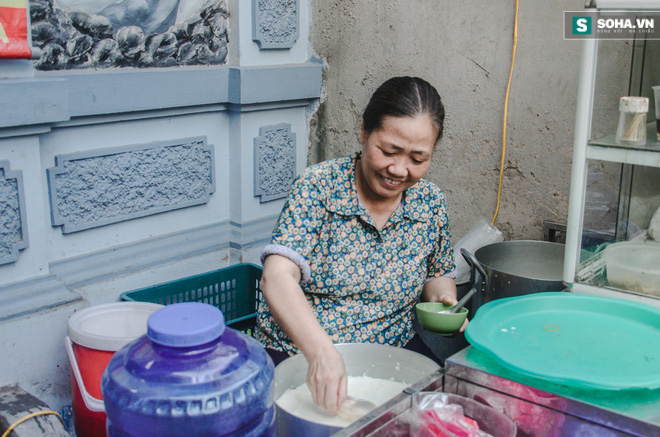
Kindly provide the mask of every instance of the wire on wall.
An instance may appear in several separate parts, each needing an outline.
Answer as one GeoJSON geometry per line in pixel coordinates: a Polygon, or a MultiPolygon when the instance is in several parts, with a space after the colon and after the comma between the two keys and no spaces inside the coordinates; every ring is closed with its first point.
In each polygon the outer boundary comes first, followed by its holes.
{"type": "Polygon", "coordinates": [[[506,133],[507,123],[508,103],[512,77],[514,66],[517,43],[518,13],[519,0],[516,0],[515,5],[514,33],[513,38],[513,45],[511,65],[507,88],[506,92],[504,108],[503,127],[502,144],[501,163],[500,167],[496,209],[495,214],[491,223],[494,225],[498,215],[499,210],[503,175],[506,151],[506,133]]]}

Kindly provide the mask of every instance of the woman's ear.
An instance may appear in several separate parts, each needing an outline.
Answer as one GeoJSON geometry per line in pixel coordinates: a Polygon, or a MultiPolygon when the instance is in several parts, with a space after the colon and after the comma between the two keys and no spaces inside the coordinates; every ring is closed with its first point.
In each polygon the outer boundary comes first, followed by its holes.
{"type": "Polygon", "coordinates": [[[361,127],[360,138],[360,143],[364,145],[368,136],[364,128],[364,124],[363,123],[361,127]]]}

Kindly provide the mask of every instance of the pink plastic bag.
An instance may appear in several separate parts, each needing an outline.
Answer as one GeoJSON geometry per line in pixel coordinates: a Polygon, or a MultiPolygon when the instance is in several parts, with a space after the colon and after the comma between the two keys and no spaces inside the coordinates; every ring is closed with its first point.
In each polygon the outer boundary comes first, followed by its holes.
{"type": "Polygon", "coordinates": [[[453,404],[449,403],[447,394],[441,393],[436,393],[427,395],[420,399],[417,405],[413,405],[411,412],[411,420],[410,435],[417,437],[492,437],[491,435],[480,430],[478,423],[474,420],[465,416],[461,405],[453,404]]]}

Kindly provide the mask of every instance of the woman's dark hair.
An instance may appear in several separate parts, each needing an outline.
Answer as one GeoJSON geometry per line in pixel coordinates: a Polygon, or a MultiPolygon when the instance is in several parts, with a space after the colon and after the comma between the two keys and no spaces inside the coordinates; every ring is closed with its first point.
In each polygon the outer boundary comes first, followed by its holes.
{"type": "Polygon", "coordinates": [[[445,112],[441,99],[436,89],[423,79],[416,77],[395,77],[386,81],[376,89],[362,115],[364,131],[367,135],[380,128],[385,117],[413,117],[424,114],[428,114],[437,132],[436,142],[442,137],[445,112]]]}

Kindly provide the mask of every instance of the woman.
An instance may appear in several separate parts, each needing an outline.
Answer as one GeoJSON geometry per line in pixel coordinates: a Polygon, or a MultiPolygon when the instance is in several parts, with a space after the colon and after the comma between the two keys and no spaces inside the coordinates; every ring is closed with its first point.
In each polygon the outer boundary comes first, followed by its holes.
{"type": "Polygon", "coordinates": [[[265,301],[259,308],[257,337],[267,349],[276,363],[288,355],[301,352],[309,363],[307,382],[315,403],[334,414],[346,396],[347,376],[342,358],[333,343],[360,342],[381,343],[431,353],[415,334],[412,325],[414,305],[419,299],[456,304],[456,287],[452,276],[455,268],[444,195],[434,184],[421,179],[428,169],[435,145],[443,134],[444,108],[436,90],[423,79],[400,77],[388,80],[375,91],[364,112],[361,135],[362,151],[351,156],[324,162],[306,169],[295,181],[274,231],[272,242],[264,250],[262,257],[264,267],[261,286],[265,301]]]}

